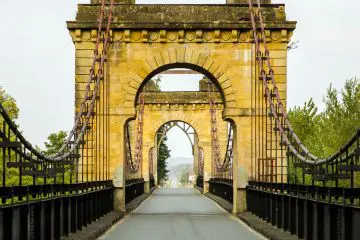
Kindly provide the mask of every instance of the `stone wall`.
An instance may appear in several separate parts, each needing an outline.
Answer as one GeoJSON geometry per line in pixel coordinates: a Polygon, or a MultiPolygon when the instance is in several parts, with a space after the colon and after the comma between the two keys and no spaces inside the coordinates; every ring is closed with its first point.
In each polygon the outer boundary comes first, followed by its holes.
{"type": "MultiPolygon", "coordinates": [[[[261,124],[266,117],[264,106],[254,104],[264,102],[263,92],[261,92],[262,83],[258,77],[258,70],[256,66],[253,39],[246,5],[126,5],[116,5],[107,65],[106,70],[107,80],[110,87],[109,99],[110,119],[110,147],[111,169],[117,191],[117,199],[124,199],[124,186],[125,178],[124,163],[125,159],[124,128],[126,122],[136,118],[135,106],[139,92],[146,81],[162,71],[173,68],[189,68],[199,72],[216,82],[221,90],[222,109],[218,111],[219,119],[233,121],[236,125],[235,137],[234,186],[234,212],[245,210],[243,195],[247,180],[253,172],[255,134],[255,129],[262,127],[261,124]]],[[[81,4],[75,21],[68,22],[68,27],[75,45],[76,65],[76,108],[78,108],[83,97],[91,63],[97,30],[98,5],[81,4]]],[[[286,20],[285,7],[281,4],[264,5],[266,25],[266,35],[273,68],[281,97],[286,104],[287,97],[287,46],[297,23],[286,20]]],[[[183,120],[191,124],[192,119],[196,119],[197,125],[205,129],[201,132],[210,133],[210,122],[206,103],[196,105],[194,113],[189,103],[185,110],[182,102],[174,104],[151,104],[146,106],[146,111],[149,121],[144,136],[145,142],[144,149],[148,149],[153,142],[154,122],[160,123],[166,120],[183,120]]],[[[199,142],[203,142],[204,152],[211,153],[211,141],[199,133],[199,142]]],[[[116,209],[122,209],[125,202],[116,202],[116,209]]],[[[260,139],[256,139],[258,144],[260,139]]]]}

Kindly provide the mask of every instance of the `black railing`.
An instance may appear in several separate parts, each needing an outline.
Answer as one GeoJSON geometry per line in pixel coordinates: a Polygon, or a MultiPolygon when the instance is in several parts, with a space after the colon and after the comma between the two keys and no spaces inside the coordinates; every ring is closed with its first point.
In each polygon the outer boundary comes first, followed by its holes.
{"type": "Polygon", "coordinates": [[[250,182],[247,188],[247,207],[249,211],[275,226],[305,239],[355,240],[360,239],[360,229],[359,225],[360,217],[360,189],[355,189],[332,187],[326,187],[286,184],[276,184],[256,182],[250,182]]]}
{"type": "Polygon", "coordinates": [[[214,178],[209,180],[209,192],[220,197],[226,200],[232,204],[233,202],[233,183],[232,179],[224,179],[218,178],[214,178]]]}
{"type": "Polygon", "coordinates": [[[30,186],[0,188],[0,197],[7,202],[0,206],[0,239],[59,239],[64,236],[69,236],[70,233],[74,233],[113,210],[113,187],[111,181],[75,184],[61,184],[30,186]],[[18,200],[22,197],[22,201],[18,200]]]}
{"type": "Polygon", "coordinates": [[[311,239],[330,239],[351,240],[360,239],[360,230],[359,226],[360,216],[360,190],[359,186],[360,142],[360,130],[355,134],[338,152],[326,159],[321,159],[309,160],[310,153],[305,154],[307,158],[303,157],[300,150],[292,149],[289,145],[286,158],[287,166],[287,176],[280,175],[272,180],[286,179],[288,183],[274,183],[263,181],[256,181],[250,182],[247,188],[247,206],[248,210],[268,222],[291,233],[296,235],[300,238],[311,239]]]}
{"type": "Polygon", "coordinates": [[[125,199],[126,204],[127,204],[136,198],[140,196],[144,193],[144,183],[145,183],[144,179],[132,179],[127,181],[126,180],[125,199]]]}
{"type": "Polygon", "coordinates": [[[151,176],[149,182],[150,186],[150,190],[151,189],[155,188],[155,180],[154,176],[151,176]]]}
{"type": "Polygon", "coordinates": [[[203,176],[198,176],[196,180],[196,186],[199,188],[203,189],[203,183],[204,179],[203,176]]]}

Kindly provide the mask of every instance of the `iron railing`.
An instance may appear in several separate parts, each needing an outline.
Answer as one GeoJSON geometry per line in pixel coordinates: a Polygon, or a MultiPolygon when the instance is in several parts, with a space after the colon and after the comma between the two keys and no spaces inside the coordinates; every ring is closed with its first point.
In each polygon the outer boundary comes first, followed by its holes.
{"type": "Polygon", "coordinates": [[[197,187],[201,189],[203,189],[204,185],[203,184],[204,179],[203,176],[198,176],[196,180],[196,187],[197,187]]]}
{"type": "Polygon", "coordinates": [[[99,16],[99,26],[92,64],[90,68],[89,79],[85,86],[84,96],[77,105],[78,110],[73,127],[60,149],[55,154],[48,156],[29,143],[7,113],[1,102],[0,105],[0,239],[58,239],[84,227],[113,210],[113,186],[110,180],[108,147],[109,141],[108,95],[108,83],[104,76],[108,47],[110,43],[110,27],[112,19],[114,0],[105,9],[105,0],[102,0],[99,16]]]}
{"type": "Polygon", "coordinates": [[[144,179],[132,179],[130,180],[126,180],[125,197],[126,195],[125,203],[127,204],[129,203],[136,198],[140,196],[144,193],[144,186],[145,182],[144,179]]]}
{"type": "Polygon", "coordinates": [[[255,56],[258,66],[259,82],[255,81],[255,92],[260,97],[264,96],[266,100],[259,103],[255,103],[255,107],[258,111],[253,116],[256,126],[254,162],[252,172],[252,179],[247,188],[247,208],[256,215],[278,227],[291,232],[301,238],[310,239],[360,239],[359,229],[357,225],[360,218],[360,191],[359,187],[360,181],[357,177],[360,170],[360,128],[356,133],[340,150],[328,158],[322,159],[314,155],[303,145],[291,126],[275,80],[275,74],[271,64],[271,59],[266,38],[264,18],[259,0],[257,0],[257,7],[254,7],[252,0],[248,0],[252,25],[253,37],[255,44],[255,56]]]}
{"type": "Polygon", "coordinates": [[[360,206],[359,202],[360,196],[360,189],[351,189],[335,187],[328,187],[312,186],[289,184],[276,184],[256,182],[250,182],[247,188],[247,209],[264,220],[279,228],[298,236],[298,238],[320,240],[320,239],[339,240],[355,240],[360,239],[360,230],[359,226],[360,214],[360,206]],[[357,204],[350,204],[352,202],[357,204]]]}
{"type": "Polygon", "coordinates": [[[209,192],[222,198],[226,200],[230,203],[233,204],[233,180],[231,179],[214,178],[209,180],[209,192]]]}

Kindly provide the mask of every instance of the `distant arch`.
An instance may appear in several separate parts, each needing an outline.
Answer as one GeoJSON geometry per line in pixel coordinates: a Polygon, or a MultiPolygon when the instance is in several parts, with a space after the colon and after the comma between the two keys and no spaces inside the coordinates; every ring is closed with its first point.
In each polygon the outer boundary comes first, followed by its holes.
{"type": "Polygon", "coordinates": [[[161,126],[158,130],[156,137],[160,134],[161,134],[161,136],[159,141],[157,144],[157,151],[159,154],[159,149],[160,145],[168,132],[175,127],[177,127],[185,133],[189,141],[192,146],[192,152],[194,155],[194,150],[195,144],[194,139],[193,141],[189,135],[193,135],[193,136],[195,140],[195,136],[196,132],[194,128],[190,125],[185,122],[181,121],[169,121],[161,126]],[[165,131],[161,133],[159,133],[159,130],[164,127],[165,127],[165,131]],[[190,131],[193,130],[193,132],[190,131]]]}

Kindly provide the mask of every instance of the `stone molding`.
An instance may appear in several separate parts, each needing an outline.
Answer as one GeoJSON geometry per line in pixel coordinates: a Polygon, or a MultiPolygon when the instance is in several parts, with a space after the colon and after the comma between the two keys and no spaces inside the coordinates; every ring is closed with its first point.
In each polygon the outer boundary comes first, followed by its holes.
{"type": "MultiPolygon", "coordinates": [[[[111,41],[115,42],[136,43],[207,43],[205,42],[214,43],[253,43],[253,38],[252,31],[242,31],[234,29],[232,30],[222,30],[218,29],[212,30],[180,30],[176,31],[163,29],[159,30],[133,30],[128,29],[124,30],[118,31],[111,30],[111,41]]],[[[267,42],[273,42],[288,43],[292,36],[293,32],[286,29],[281,30],[266,30],[267,42]]],[[[97,30],[87,30],[77,29],[70,32],[73,42],[95,42],[96,40],[97,30]]]]}
{"type": "MultiPolygon", "coordinates": [[[[158,104],[146,103],[144,108],[150,111],[190,111],[205,110],[209,110],[210,112],[210,106],[211,105],[202,103],[198,104],[194,103],[195,104],[179,104],[175,103],[171,104],[158,104]]],[[[216,109],[220,111],[221,111],[224,109],[223,104],[216,104],[216,109]]]]}

